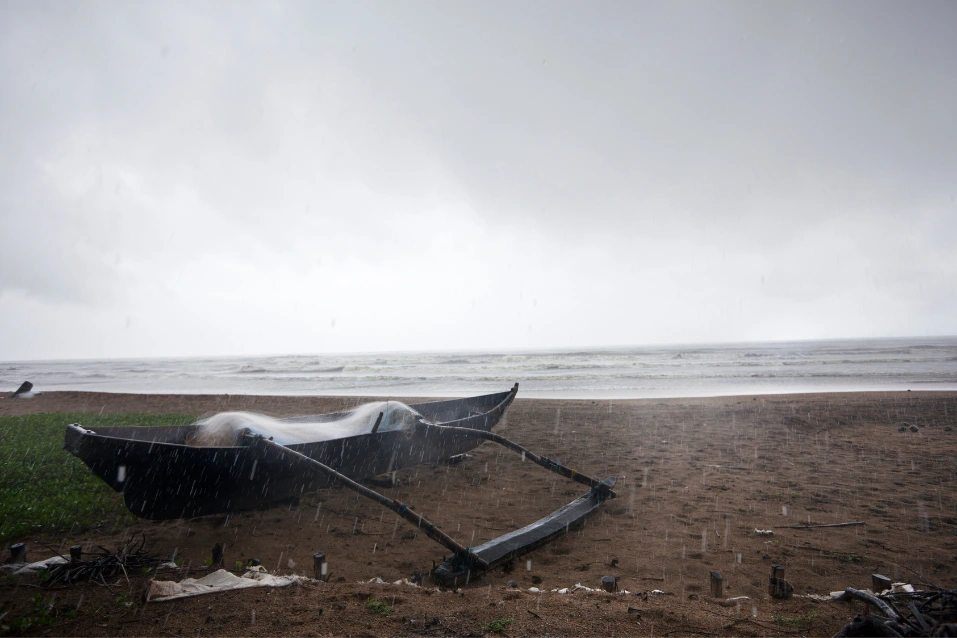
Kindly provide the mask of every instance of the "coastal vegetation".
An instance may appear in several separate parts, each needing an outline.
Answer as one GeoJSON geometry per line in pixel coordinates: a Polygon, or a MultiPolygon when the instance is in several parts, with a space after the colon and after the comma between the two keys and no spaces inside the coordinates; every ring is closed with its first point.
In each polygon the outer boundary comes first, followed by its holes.
{"type": "Polygon", "coordinates": [[[63,450],[64,429],[68,423],[78,422],[91,429],[107,426],[153,426],[190,423],[193,418],[180,415],[97,415],[78,413],[48,413],[0,417],[0,543],[39,533],[61,533],[81,534],[90,529],[127,524],[134,519],[124,505],[120,494],[114,492],[88,469],[80,460],[63,450]]]}

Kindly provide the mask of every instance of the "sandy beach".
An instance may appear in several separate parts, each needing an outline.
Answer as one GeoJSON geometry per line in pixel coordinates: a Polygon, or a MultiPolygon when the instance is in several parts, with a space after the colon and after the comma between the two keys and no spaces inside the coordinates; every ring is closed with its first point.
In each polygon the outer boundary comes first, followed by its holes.
{"type": "MultiPolygon", "coordinates": [[[[112,547],[141,532],[154,555],[180,555],[193,576],[204,574],[212,545],[224,541],[226,566],[255,557],[272,572],[311,574],[313,553],[327,552],[331,581],[272,590],[258,589],[124,608],[111,603],[120,591],[139,597],[146,586],[146,577],[108,586],[89,584],[56,591],[56,605],[82,609],[76,617],[43,630],[46,635],[481,635],[496,619],[508,619],[506,635],[832,635],[864,607],[798,597],[781,602],[768,596],[767,583],[772,564],[781,564],[797,595],[824,594],[849,587],[869,587],[874,572],[902,581],[957,588],[957,392],[899,392],[718,397],[617,401],[517,399],[496,431],[542,454],[596,477],[619,476],[617,495],[579,529],[522,559],[511,573],[493,572],[453,593],[409,586],[360,583],[377,577],[390,583],[431,569],[445,550],[387,511],[338,487],[304,496],[298,506],[172,522],[138,521],[126,529],[97,529],[74,537],[48,536],[25,538],[34,560],[75,543],[112,547]],[[604,575],[614,575],[631,596],[582,591],[564,595],[550,591],[580,584],[596,589],[604,575]],[[709,573],[722,573],[728,602],[709,598],[709,573]],[[387,603],[392,613],[378,616],[365,608],[370,595],[387,603]],[[803,529],[798,526],[849,522],[864,525],[803,529]],[[773,536],[758,535],[755,530],[773,530],[773,536]]],[[[485,443],[458,467],[422,466],[398,473],[399,486],[375,488],[408,503],[466,545],[475,545],[538,519],[584,493],[584,487],[553,475],[494,444],[485,443]]],[[[205,415],[226,410],[252,410],[275,416],[323,413],[357,405],[358,398],[120,394],[51,391],[28,400],[0,400],[0,415],[67,412],[205,415]]],[[[37,589],[4,583],[1,597],[13,612],[28,604],[37,589]]]]}

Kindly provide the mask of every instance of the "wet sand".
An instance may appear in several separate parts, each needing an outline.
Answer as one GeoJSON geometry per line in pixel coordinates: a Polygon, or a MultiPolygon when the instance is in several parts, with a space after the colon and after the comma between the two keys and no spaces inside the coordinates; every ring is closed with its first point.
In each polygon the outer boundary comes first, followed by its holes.
{"type": "MultiPolygon", "coordinates": [[[[831,635],[863,608],[853,603],[822,603],[802,598],[782,602],[768,597],[767,582],[772,562],[782,565],[797,594],[824,594],[850,586],[869,587],[873,572],[901,581],[957,586],[957,392],[899,392],[615,401],[516,400],[496,431],[546,456],[596,477],[619,475],[617,497],[564,538],[520,560],[511,573],[493,572],[455,593],[401,586],[358,584],[378,576],[389,582],[430,570],[446,551],[392,514],[344,489],[334,488],[303,497],[298,507],[172,522],[138,521],[128,528],[94,530],[80,537],[27,538],[35,558],[44,557],[40,543],[115,546],[134,533],[145,533],[153,554],[178,553],[199,577],[214,542],[226,542],[226,565],[256,556],[271,572],[312,574],[312,553],[326,551],[332,580],[279,590],[251,590],[127,608],[114,604],[118,593],[142,592],[146,577],[106,586],[86,585],[55,592],[63,610],[85,597],[78,618],[55,624],[49,632],[64,635],[445,635],[482,634],[484,624],[508,618],[507,635],[715,635],[831,635]],[[663,595],[556,594],[549,591],[581,584],[597,589],[603,575],[617,575],[620,588],[634,592],[665,591],[663,595]],[[729,604],[709,599],[709,572],[723,574],[726,597],[749,597],[729,604]],[[370,595],[387,602],[393,613],[376,615],[364,606],[370,595]],[[786,529],[807,524],[863,522],[846,528],[786,529]],[[774,529],[773,537],[758,536],[754,529],[774,529]],[[509,579],[518,582],[520,593],[505,587],[509,579]],[[534,585],[546,591],[541,595],[527,592],[534,585]]],[[[485,443],[458,467],[423,466],[398,473],[399,486],[379,490],[414,507],[461,542],[473,546],[542,517],[584,493],[585,487],[552,474],[491,443],[485,443]]],[[[0,415],[68,411],[202,415],[224,410],[253,410],[276,416],[329,412],[365,401],[357,398],[158,395],[53,392],[27,400],[0,400],[0,415]]],[[[37,592],[4,585],[2,596],[15,611],[37,592]]]]}

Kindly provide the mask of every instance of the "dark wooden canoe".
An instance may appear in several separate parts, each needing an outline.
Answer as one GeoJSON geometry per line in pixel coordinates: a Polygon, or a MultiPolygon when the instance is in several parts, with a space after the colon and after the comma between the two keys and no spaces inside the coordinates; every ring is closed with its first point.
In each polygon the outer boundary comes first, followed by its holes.
{"type": "MultiPolygon", "coordinates": [[[[195,447],[184,444],[199,425],[152,427],[101,427],[93,431],[71,423],[66,430],[64,448],[82,460],[92,471],[115,490],[122,492],[127,506],[134,515],[149,519],[176,519],[254,509],[285,501],[334,483],[317,473],[305,473],[270,450],[245,446],[217,447],[195,447]]],[[[291,445],[287,447],[314,459],[357,481],[423,463],[434,463],[475,448],[483,440],[438,428],[410,428],[405,430],[372,432],[372,423],[369,432],[336,439],[291,445]]],[[[518,391],[518,383],[510,391],[463,399],[410,404],[428,423],[489,431],[499,422],[518,391]]],[[[349,413],[282,419],[291,423],[307,420],[333,422],[349,413]]]]}

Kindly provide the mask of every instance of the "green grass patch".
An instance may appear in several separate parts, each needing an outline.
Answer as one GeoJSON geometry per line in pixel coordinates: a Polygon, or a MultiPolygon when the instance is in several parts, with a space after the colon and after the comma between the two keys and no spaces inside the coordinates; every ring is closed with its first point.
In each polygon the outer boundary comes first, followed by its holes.
{"type": "MultiPolygon", "coordinates": [[[[5,612],[0,619],[0,636],[17,635],[24,633],[32,629],[50,625],[56,623],[55,610],[53,606],[54,598],[46,598],[41,594],[37,594],[31,598],[32,608],[32,614],[8,619],[5,612]]],[[[76,614],[74,610],[71,617],[75,617],[76,614]]]]}
{"type": "Polygon", "coordinates": [[[112,426],[152,426],[186,424],[195,421],[192,417],[177,415],[170,416],[140,415],[103,415],[54,413],[19,416],[0,417],[0,542],[19,539],[31,534],[61,532],[81,533],[89,529],[106,525],[127,524],[133,520],[120,496],[98,478],[78,459],[62,448],[66,424],[79,423],[88,428],[112,426]]]}
{"type": "Polygon", "coordinates": [[[792,628],[805,630],[809,628],[813,620],[817,616],[817,612],[813,611],[809,611],[807,614],[791,617],[786,617],[782,615],[772,615],[772,621],[780,625],[792,628]]]}
{"type": "Polygon", "coordinates": [[[387,603],[371,596],[366,600],[366,609],[372,613],[384,616],[388,616],[391,612],[391,610],[387,603]]]}
{"type": "Polygon", "coordinates": [[[483,626],[482,629],[483,633],[495,633],[497,634],[505,632],[506,628],[512,623],[512,618],[498,618],[483,626]]]}

